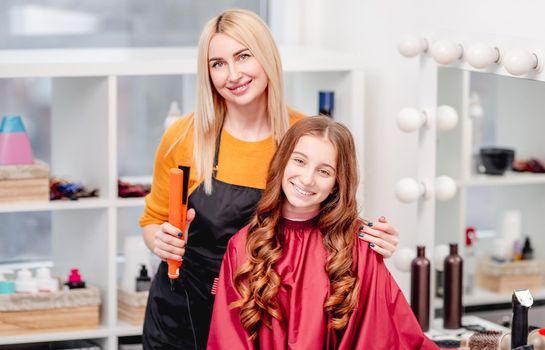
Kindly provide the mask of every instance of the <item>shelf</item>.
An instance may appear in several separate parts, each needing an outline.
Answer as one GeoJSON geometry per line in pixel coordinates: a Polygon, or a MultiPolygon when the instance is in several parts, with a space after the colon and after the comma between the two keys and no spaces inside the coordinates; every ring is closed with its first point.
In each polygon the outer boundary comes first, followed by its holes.
{"type": "MultiPolygon", "coordinates": [[[[145,198],[117,198],[118,180],[134,184],[151,184],[151,176],[121,176],[119,158],[130,156],[121,145],[118,131],[125,123],[123,108],[125,84],[139,84],[135,80],[126,78],[163,75],[178,79],[182,77],[190,83],[196,73],[197,52],[195,47],[172,48],[49,49],[39,50],[2,51],[0,58],[0,79],[5,79],[7,86],[17,85],[22,78],[51,79],[51,98],[48,105],[51,110],[50,140],[51,144],[51,170],[56,174],[66,174],[99,190],[103,197],[66,201],[22,202],[0,204],[0,213],[11,219],[24,219],[28,212],[43,212],[50,215],[51,251],[50,264],[58,271],[68,271],[75,263],[92,284],[101,289],[101,318],[107,322],[99,328],[91,330],[63,332],[42,332],[29,335],[0,337],[0,344],[11,344],[82,339],[97,339],[105,350],[117,350],[120,337],[140,336],[143,328],[119,321],[117,305],[117,282],[121,273],[118,255],[122,238],[138,229],[136,213],[144,209],[145,198]]],[[[318,90],[334,90],[339,97],[336,109],[340,119],[357,134],[364,132],[364,85],[363,60],[351,54],[332,50],[292,47],[281,49],[283,71],[287,73],[286,93],[292,105],[302,111],[316,110],[318,90]]],[[[364,146],[361,137],[355,141],[363,163],[364,146]]],[[[182,100],[193,101],[193,96],[189,93],[182,100]]]]}
{"type": "Polygon", "coordinates": [[[73,201],[64,201],[32,202],[27,202],[5,203],[0,205],[0,213],[26,212],[39,211],[47,211],[70,210],[93,209],[107,208],[109,205],[109,201],[101,198],[89,198],[85,199],[81,199],[73,201]]]}
{"type": "Polygon", "coordinates": [[[138,326],[133,325],[122,321],[118,321],[118,324],[115,332],[118,337],[131,336],[135,336],[142,335],[142,325],[138,326]]]}
{"type": "Polygon", "coordinates": [[[462,187],[497,186],[527,185],[540,184],[545,184],[545,174],[524,173],[508,172],[503,175],[475,175],[470,178],[471,179],[458,181],[458,185],[462,187]]]}
{"type": "Polygon", "coordinates": [[[120,198],[115,201],[115,206],[120,208],[127,207],[144,207],[145,203],[145,201],[144,197],[141,197],[137,198],[120,198]]]}
{"type": "MultiPolygon", "coordinates": [[[[3,50],[0,59],[0,77],[4,78],[41,77],[83,77],[117,75],[158,75],[195,74],[197,67],[197,51],[195,47],[180,47],[176,48],[144,48],[68,49],[14,50],[3,50]]],[[[363,65],[362,61],[352,55],[324,49],[296,47],[280,48],[284,72],[319,72],[348,71],[354,69],[362,69],[363,65]]]]}
{"type": "Polygon", "coordinates": [[[95,329],[89,330],[61,331],[63,332],[50,332],[26,334],[7,336],[0,336],[0,345],[13,344],[19,344],[41,342],[46,342],[70,340],[104,338],[109,335],[108,328],[102,326],[95,329]]]}
{"type": "MultiPolygon", "coordinates": [[[[469,295],[464,293],[462,301],[464,306],[488,305],[495,304],[500,304],[511,303],[512,293],[496,293],[478,288],[475,288],[474,292],[469,295]]],[[[536,292],[532,292],[533,300],[541,300],[545,299],[545,288],[536,292]]],[[[433,306],[436,308],[441,308],[443,307],[441,298],[433,298],[433,306]]]]}
{"type": "MultiPolygon", "coordinates": [[[[465,329],[443,329],[443,319],[438,318],[432,321],[430,329],[425,334],[433,340],[446,339],[460,339],[462,333],[465,333],[469,331],[465,329]]],[[[510,329],[503,327],[499,325],[476,316],[470,315],[464,315],[461,320],[462,325],[477,325],[481,326],[490,331],[509,332],[510,329]]]]}

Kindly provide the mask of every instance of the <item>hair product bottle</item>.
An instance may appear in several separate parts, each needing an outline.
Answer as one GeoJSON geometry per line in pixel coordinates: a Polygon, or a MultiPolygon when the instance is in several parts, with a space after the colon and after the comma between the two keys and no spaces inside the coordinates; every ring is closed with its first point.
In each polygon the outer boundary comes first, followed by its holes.
{"type": "Polygon", "coordinates": [[[136,279],[136,291],[138,292],[145,291],[149,291],[149,290],[151,286],[151,279],[148,275],[148,272],[145,265],[142,264],[141,267],[139,275],[136,279]]]}
{"type": "Polygon", "coordinates": [[[454,243],[449,244],[450,254],[445,258],[444,267],[444,289],[443,308],[444,312],[443,319],[443,327],[446,329],[457,329],[461,328],[462,304],[462,293],[463,287],[462,283],[463,269],[463,260],[458,254],[458,245],[454,243]]]}
{"type": "Polygon", "coordinates": [[[319,114],[331,117],[333,117],[334,105],[334,92],[332,91],[319,91],[319,114]]]}
{"type": "Polygon", "coordinates": [[[82,279],[78,269],[76,268],[71,268],[71,273],[68,277],[67,282],[63,283],[70,289],[85,288],[85,283],[82,279]]]}
{"type": "Polygon", "coordinates": [[[417,255],[413,260],[411,264],[411,307],[423,331],[427,331],[429,328],[430,302],[430,261],[425,256],[425,246],[417,246],[417,255]]]}

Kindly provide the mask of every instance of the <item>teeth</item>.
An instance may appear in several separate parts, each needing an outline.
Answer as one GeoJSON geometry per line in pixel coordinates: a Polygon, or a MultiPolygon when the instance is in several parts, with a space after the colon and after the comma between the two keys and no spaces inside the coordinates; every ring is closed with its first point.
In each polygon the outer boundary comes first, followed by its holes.
{"type": "Polygon", "coordinates": [[[314,194],[312,192],[308,192],[301,189],[295,185],[293,185],[296,191],[297,192],[303,195],[310,195],[314,194]]]}
{"type": "Polygon", "coordinates": [[[245,83],[247,84],[244,84],[232,90],[235,92],[238,92],[244,89],[248,86],[249,83],[245,83]]]}

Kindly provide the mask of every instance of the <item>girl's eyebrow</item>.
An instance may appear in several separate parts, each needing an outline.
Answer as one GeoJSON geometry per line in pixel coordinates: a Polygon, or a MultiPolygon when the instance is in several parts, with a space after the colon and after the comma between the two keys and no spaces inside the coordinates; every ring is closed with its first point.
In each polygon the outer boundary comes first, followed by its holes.
{"type": "MultiPolygon", "coordinates": [[[[246,51],[250,51],[249,50],[248,48],[244,48],[234,53],[233,56],[234,57],[246,51]]],[[[222,60],[222,58],[218,57],[213,57],[209,59],[209,62],[213,61],[222,60]]]]}

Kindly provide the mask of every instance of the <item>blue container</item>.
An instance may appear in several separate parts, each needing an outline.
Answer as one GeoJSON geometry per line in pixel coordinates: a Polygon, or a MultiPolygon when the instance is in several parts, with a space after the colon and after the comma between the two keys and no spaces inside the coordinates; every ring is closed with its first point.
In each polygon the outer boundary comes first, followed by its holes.
{"type": "Polygon", "coordinates": [[[15,282],[13,281],[0,281],[0,295],[5,294],[14,294],[15,292],[15,282]]]}
{"type": "Polygon", "coordinates": [[[0,133],[22,133],[26,132],[26,131],[23,124],[22,119],[19,115],[8,116],[4,115],[2,119],[2,121],[0,125],[0,133]]]}
{"type": "Polygon", "coordinates": [[[319,114],[321,115],[325,115],[331,117],[333,117],[334,105],[334,92],[332,91],[319,91],[319,114]]]}

